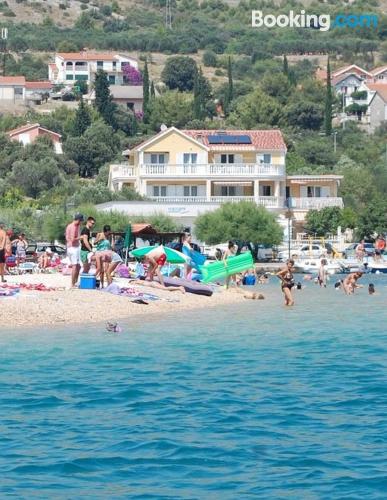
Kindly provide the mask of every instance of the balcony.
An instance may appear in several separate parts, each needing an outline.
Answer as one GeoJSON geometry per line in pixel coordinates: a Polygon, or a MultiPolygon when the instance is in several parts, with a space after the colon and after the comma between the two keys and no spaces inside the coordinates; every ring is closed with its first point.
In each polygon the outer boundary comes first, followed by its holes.
{"type": "Polygon", "coordinates": [[[246,177],[250,178],[254,177],[258,178],[277,177],[282,177],[286,174],[284,165],[263,164],[141,164],[139,168],[141,176],[150,177],[181,177],[185,178],[189,177],[193,178],[230,177],[246,177]]]}
{"type": "Polygon", "coordinates": [[[171,203],[194,204],[219,204],[229,202],[233,202],[237,203],[241,201],[247,201],[256,203],[267,208],[283,208],[285,204],[283,198],[271,196],[254,198],[254,196],[209,196],[211,197],[195,196],[186,197],[174,196],[159,197],[147,197],[152,201],[163,203],[171,203]]]}
{"type": "Polygon", "coordinates": [[[133,178],[135,178],[135,167],[125,163],[123,164],[114,164],[110,165],[110,176],[112,181],[119,180],[125,181],[126,180],[133,178]]]}
{"type": "Polygon", "coordinates": [[[328,207],[343,207],[343,202],[342,198],[338,197],[309,197],[297,198],[291,197],[293,198],[289,198],[289,204],[290,208],[304,210],[317,209],[317,210],[328,207]]]}

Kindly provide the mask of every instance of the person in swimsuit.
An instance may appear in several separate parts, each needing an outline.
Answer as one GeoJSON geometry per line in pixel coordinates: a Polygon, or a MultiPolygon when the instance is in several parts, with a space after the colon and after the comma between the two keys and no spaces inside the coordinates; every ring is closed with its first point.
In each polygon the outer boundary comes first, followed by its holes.
{"type": "Polygon", "coordinates": [[[144,262],[149,264],[148,275],[148,280],[152,282],[155,273],[159,279],[161,285],[165,286],[164,280],[161,272],[161,268],[165,265],[167,258],[163,244],[151,250],[151,251],[144,256],[144,262]]]}
{"type": "Polygon", "coordinates": [[[318,274],[318,282],[320,286],[326,288],[327,282],[327,274],[326,270],[327,260],[325,259],[321,259],[321,262],[318,274]]]}
{"type": "MultiPolygon", "coordinates": [[[[236,255],[237,251],[237,247],[233,241],[229,241],[228,243],[228,247],[223,256],[222,260],[227,262],[228,258],[236,255]]],[[[233,276],[227,276],[226,281],[226,289],[228,289],[230,284],[230,280],[235,280],[235,275],[231,275],[233,276]]]]}
{"type": "Polygon", "coordinates": [[[281,280],[281,288],[284,294],[285,300],[285,306],[294,306],[294,300],[292,295],[292,291],[291,291],[294,286],[294,279],[292,271],[294,265],[294,261],[290,259],[286,263],[286,267],[284,268],[276,274],[281,280]]]}
{"type": "Polygon", "coordinates": [[[96,249],[95,257],[96,265],[96,277],[100,279],[101,288],[103,288],[104,283],[104,279],[105,273],[109,285],[112,281],[109,271],[109,266],[111,262],[113,253],[111,244],[110,240],[111,234],[111,228],[108,224],[103,227],[103,232],[97,234],[95,241],[96,249]]]}
{"type": "Polygon", "coordinates": [[[16,247],[16,259],[17,265],[18,265],[26,260],[26,250],[28,246],[28,242],[27,241],[24,233],[20,233],[20,234],[17,239],[16,239],[12,241],[12,245],[16,247]]]}
{"type": "Polygon", "coordinates": [[[357,281],[362,277],[363,273],[359,271],[357,272],[349,274],[344,280],[343,283],[343,288],[344,292],[348,295],[354,294],[355,289],[358,288],[362,288],[362,285],[357,284],[357,281]]]}

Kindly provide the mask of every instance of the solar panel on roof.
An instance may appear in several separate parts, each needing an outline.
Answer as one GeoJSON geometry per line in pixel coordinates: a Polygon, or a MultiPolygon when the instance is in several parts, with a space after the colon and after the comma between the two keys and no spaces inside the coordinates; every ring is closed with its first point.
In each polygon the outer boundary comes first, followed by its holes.
{"type": "Polygon", "coordinates": [[[209,144],[251,144],[251,140],[250,136],[246,135],[232,135],[226,134],[228,135],[210,135],[208,136],[208,140],[209,144]]]}

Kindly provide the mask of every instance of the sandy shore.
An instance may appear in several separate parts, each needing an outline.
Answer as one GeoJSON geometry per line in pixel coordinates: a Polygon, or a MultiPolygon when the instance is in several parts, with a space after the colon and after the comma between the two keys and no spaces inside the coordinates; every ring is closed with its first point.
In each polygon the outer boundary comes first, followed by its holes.
{"type": "MultiPolygon", "coordinates": [[[[222,289],[211,297],[200,296],[188,293],[183,295],[180,291],[171,292],[140,286],[129,285],[141,292],[156,295],[161,299],[145,305],[132,303],[132,298],[105,293],[98,290],[82,290],[78,289],[46,292],[21,289],[20,293],[13,297],[0,297],[1,311],[1,328],[8,328],[14,326],[29,326],[40,325],[97,323],[107,321],[112,321],[136,316],[165,314],[198,308],[205,308],[245,301],[242,295],[226,291],[222,289]]],[[[14,276],[7,276],[7,284],[43,284],[50,287],[60,288],[69,286],[70,277],[59,274],[42,274],[14,276]]],[[[121,286],[129,287],[128,280],[118,279],[116,283],[121,286]]]]}

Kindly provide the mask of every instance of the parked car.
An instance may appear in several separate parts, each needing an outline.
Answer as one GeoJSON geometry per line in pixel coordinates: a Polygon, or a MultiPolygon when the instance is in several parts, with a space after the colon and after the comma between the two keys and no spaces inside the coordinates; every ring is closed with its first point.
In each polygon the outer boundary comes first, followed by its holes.
{"type": "MultiPolygon", "coordinates": [[[[355,257],[356,251],[356,249],[359,244],[360,243],[351,243],[343,252],[343,257],[346,258],[350,258],[355,257]]],[[[374,247],[373,243],[364,243],[364,247],[366,256],[370,256],[374,255],[375,251],[375,247],[374,247]]]]}
{"type": "MultiPolygon", "coordinates": [[[[318,244],[306,244],[298,248],[290,250],[290,257],[300,259],[300,258],[313,257],[318,258],[327,256],[327,248],[324,247],[318,244]]],[[[286,261],[289,256],[289,250],[283,250],[278,253],[278,259],[282,261],[286,261]]]]}
{"type": "Polygon", "coordinates": [[[57,253],[60,257],[65,256],[66,252],[66,247],[63,245],[57,245],[53,243],[45,242],[30,242],[27,247],[26,252],[26,261],[35,262],[43,252],[45,252],[46,248],[50,247],[53,253],[57,253]]]}

